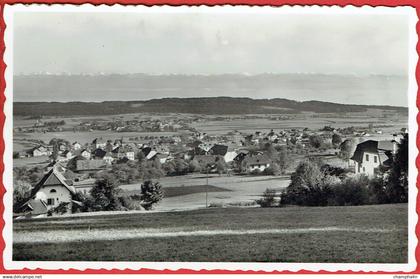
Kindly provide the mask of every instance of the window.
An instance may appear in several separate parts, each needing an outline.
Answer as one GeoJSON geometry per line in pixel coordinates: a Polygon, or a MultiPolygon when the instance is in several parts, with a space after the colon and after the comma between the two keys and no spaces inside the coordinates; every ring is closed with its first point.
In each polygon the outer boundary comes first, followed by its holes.
{"type": "Polygon", "coordinates": [[[48,199],[47,200],[47,205],[54,205],[54,199],[50,198],[48,199]]]}
{"type": "Polygon", "coordinates": [[[374,156],[374,163],[377,163],[377,156],[374,156]]]}
{"type": "Polygon", "coordinates": [[[55,193],[58,192],[54,189],[51,189],[50,192],[51,193],[55,193]]]}
{"type": "Polygon", "coordinates": [[[366,154],[366,161],[369,161],[369,154],[366,154]]]}
{"type": "Polygon", "coordinates": [[[363,172],[365,172],[365,167],[363,167],[363,172]]]}

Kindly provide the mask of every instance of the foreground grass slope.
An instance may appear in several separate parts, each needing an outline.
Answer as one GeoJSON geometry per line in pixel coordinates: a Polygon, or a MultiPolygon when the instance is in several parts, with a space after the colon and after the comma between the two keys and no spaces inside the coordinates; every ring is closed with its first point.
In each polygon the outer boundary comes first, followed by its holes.
{"type": "Polygon", "coordinates": [[[127,261],[232,261],[251,262],[255,261],[292,262],[357,262],[398,263],[407,262],[407,206],[403,204],[352,207],[322,207],[256,208],[219,208],[193,211],[141,214],[126,214],[107,216],[74,217],[16,221],[14,225],[14,240],[20,239],[13,245],[13,259],[20,260],[127,261]],[[93,231],[99,231],[105,235],[113,234],[112,239],[99,238],[80,241],[80,235],[88,234],[93,231]],[[66,235],[65,241],[48,242],[49,235],[66,235]],[[189,233],[189,235],[172,235],[164,236],[166,232],[181,232],[189,233]],[[31,238],[41,232],[45,240],[31,238]],[[126,233],[131,231],[139,234],[125,238],[126,233]],[[148,234],[149,231],[158,231],[164,235],[148,234]],[[244,235],[238,234],[245,231],[250,232],[244,235]],[[277,233],[278,228],[286,233],[277,233]],[[198,231],[207,233],[202,236],[198,231]],[[122,232],[119,238],[118,229],[122,232]],[[79,239],[74,241],[76,234],[79,239]]]}

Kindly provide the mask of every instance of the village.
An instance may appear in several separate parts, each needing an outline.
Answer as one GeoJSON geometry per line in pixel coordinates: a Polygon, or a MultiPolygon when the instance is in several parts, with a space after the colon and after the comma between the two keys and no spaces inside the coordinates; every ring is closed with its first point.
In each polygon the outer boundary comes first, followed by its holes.
{"type": "MultiPolygon", "coordinates": [[[[78,127],[116,132],[121,131],[134,131],[133,126],[144,131],[169,131],[174,132],[181,128],[184,133],[167,135],[154,135],[123,137],[112,140],[100,137],[93,139],[89,142],[69,141],[59,138],[53,138],[47,143],[34,141],[37,145],[32,148],[13,153],[16,161],[32,158],[45,158],[44,164],[37,165],[34,172],[25,167],[21,168],[15,167],[15,183],[29,183],[30,194],[26,193],[25,199],[14,205],[16,218],[28,218],[57,215],[57,207],[64,204],[67,206],[58,214],[71,214],[80,202],[73,198],[78,194],[89,195],[100,173],[111,173],[127,192],[138,194],[133,185],[149,180],[168,181],[177,177],[189,177],[193,180],[207,175],[207,187],[209,177],[224,177],[225,183],[237,177],[250,180],[256,177],[277,183],[277,179],[288,179],[300,161],[306,158],[320,158],[330,166],[344,169],[347,175],[363,174],[369,177],[374,177],[380,167],[390,167],[390,161],[396,150],[396,145],[407,131],[406,127],[390,135],[383,135],[382,127],[369,124],[365,126],[337,128],[327,125],[319,129],[293,128],[279,130],[257,131],[250,133],[234,130],[224,134],[208,134],[186,125],[190,120],[182,121],[178,120],[167,122],[150,119],[149,121],[114,121],[99,125],[97,122],[82,122],[78,127]]],[[[269,187],[259,187],[251,193],[246,193],[245,204],[255,205],[254,200],[269,187]]],[[[37,120],[30,131],[55,126],[37,120]]],[[[197,189],[190,192],[184,187],[184,195],[193,194],[197,189]]],[[[200,190],[206,192],[206,199],[208,188],[200,190]]],[[[163,189],[168,185],[162,182],[163,189]]]]}
{"type": "Polygon", "coordinates": [[[130,273],[270,273],[357,272],[411,273],[416,267],[416,157],[418,153],[416,146],[416,51],[418,14],[412,6],[390,7],[353,6],[291,5],[181,5],[138,5],[134,2],[129,5],[6,5],[4,9],[5,89],[3,101],[3,162],[0,166],[4,174],[3,263],[6,271],[42,274],[42,270],[60,273],[116,273],[120,270],[130,273]]]}

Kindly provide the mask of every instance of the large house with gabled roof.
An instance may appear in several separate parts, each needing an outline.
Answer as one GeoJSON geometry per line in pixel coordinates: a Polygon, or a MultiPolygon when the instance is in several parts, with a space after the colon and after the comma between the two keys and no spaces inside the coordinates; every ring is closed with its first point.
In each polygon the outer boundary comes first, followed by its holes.
{"type": "Polygon", "coordinates": [[[389,167],[391,163],[392,157],[396,151],[396,141],[382,141],[368,140],[358,144],[355,151],[353,155],[350,159],[354,161],[355,171],[356,174],[364,174],[370,177],[375,176],[380,166],[389,167]]]}
{"type": "Polygon", "coordinates": [[[46,205],[48,210],[57,207],[61,203],[68,203],[68,210],[71,211],[72,199],[73,195],[76,193],[75,188],[71,185],[71,181],[67,180],[57,167],[53,167],[47,173],[34,188],[32,192],[32,199],[38,200],[42,200],[46,205]]]}

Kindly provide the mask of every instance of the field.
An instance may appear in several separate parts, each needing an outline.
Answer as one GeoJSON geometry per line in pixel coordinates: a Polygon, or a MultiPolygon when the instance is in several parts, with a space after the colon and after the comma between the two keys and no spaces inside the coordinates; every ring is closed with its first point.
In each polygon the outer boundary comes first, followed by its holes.
{"type": "Polygon", "coordinates": [[[210,134],[218,134],[225,133],[236,130],[246,133],[253,133],[257,131],[267,132],[273,129],[276,131],[290,128],[299,129],[309,128],[315,130],[322,128],[325,126],[331,126],[337,128],[341,128],[353,126],[358,127],[367,127],[371,123],[374,125],[382,125],[385,123],[390,126],[382,128],[384,134],[380,135],[372,135],[373,139],[382,139],[387,137],[404,127],[407,127],[407,118],[402,116],[391,119],[386,119],[377,116],[366,114],[347,114],[344,118],[342,113],[341,117],[326,117],[319,113],[316,118],[309,114],[304,114],[295,119],[290,119],[274,120],[261,118],[257,119],[235,119],[227,121],[206,121],[195,123],[194,122],[193,127],[199,130],[203,130],[210,134]]]}
{"type": "MultiPolygon", "coordinates": [[[[290,177],[286,176],[226,176],[210,175],[209,182],[208,205],[216,207],[243,205],[255,205],[255,200],[260,198],[263,192],[268,188],[281,190],[288,186],[290,182],[290,177]]],[[[201,174],[194,174],[185,176],[171,177],[164,177],[159,180],[165,191],[169,191],[170,195],[165,197],[156,207],[156,211],[184,210],[197,209],[205,207],[206,201],[206,176],[201,174]],[[173,191],[178,193],[172,196],[173,191]]],[[[126,191],[135,191],[140,189],[140,184],[132,184],[119,186],[126,191]]]]}
{"type": "Polygon", "coordinates": [[[218,208],[173,212],[116,214],[110,215],[38,219],[13,221],[13,259],[21,261],[31,260],[50,261],[215,261],[242,262],[336,262],[359,263],[407,263],[407,205],[403,204],[348,207],[298,207],[276,208],[218,208]]]}
{"type": "MultiPolygon", "coordinates": [[[[353,126],[360,127],[367,127],[370,123],[374,125],[380,125],[387,124],[387,127],[381,128],[384,133],[372,135],[368,139],[378,140],[385,139],[392,139],[392,133],[398,132],[402,128],[407,127],[407,117],[402,115],[391,118],[383,118],[375,112],[368,112],[364,113],[349,113],[344,116],[336,117],[320,114],[315,115],[308,113],[301,114],[295,119],[289,119],[273,120],[269,118],[273,115],[254,115],[259,118],[243,119],[229,119],[229,117],[235,118],[240,115],[225,116],[228,118],[220,121],[212,120],[210,116],[201,116],[210,118],[191,124],[191,126],[199,131],[214,135],[219,135],[226,134],[235,130],[245,133],[255,133],[255,131],[261,131],[266,132],[272,129],[277,131],[289,128],[306,128],[316,130],[328,125],[336,128],[353,126]]],[[[100,138],[113,140],[123,138],[126,142],[130,137],[153,136],[157,137],[164,136],[178,135],[189,131],[167,132],[127,132],[105,131],[95,131],[75,132],[71,131],[55,132],[46,132],[24,133],[14,131],[14,151],[18,151],[35,146],[35,144],[30,144],[27,140],[41,140],[47,143],[53,138],[62,138],[71,142],[78,141],[83,144],[86,143],[91,143],[93,139],[100,138]]],[[[121,115],[86,117],[54,117],[44,118],[43,121],[57,121],[64,120],[67,124],[62,128],[69,128],[83,121],[90,121],[94,120],[111,121],[116,119],[125,120],[131,120],[135,118],[141,119],[147,116],[143,114],[128,114],[121,115]]],[[[151,114],[147,117],[154,119],[181,118],[189,119],[195,115],[190,114],[151,114]]],[[[36,120],[30,120],[17,116],[14,119],[14,128],[23,127],[30,127],[35,124],[36,120]]]]}

